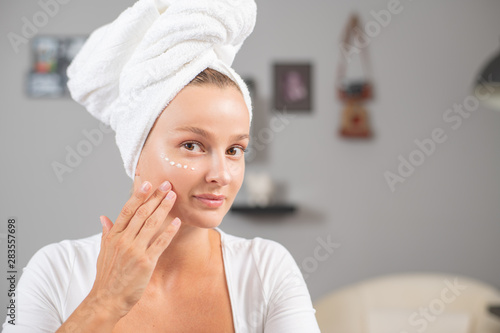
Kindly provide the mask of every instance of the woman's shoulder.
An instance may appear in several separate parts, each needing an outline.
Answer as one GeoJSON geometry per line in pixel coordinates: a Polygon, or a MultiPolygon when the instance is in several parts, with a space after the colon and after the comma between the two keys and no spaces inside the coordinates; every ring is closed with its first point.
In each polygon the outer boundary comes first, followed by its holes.
{"type": "Polygon", "coordinates": [[[227,274],[229,272],[230,283],[234,285],[234,290],[240,291],[242,298],[254,298],[261,294],[263,298],[262,302],[267,303],[271,300],[277,300],[282,295],[287,295],[286,287],[291,287],[300,286],[300,288],[306,288],[304,279],[300,270],[293,257],[286,247],[280,243],[276,241],[260,237],[246,238],[228,234],[217,228],[221,233],[222,245],[227,274]]]}
{"type": "Polygon", "coordinates": [[[220,232],[223,245],[226,250],[241,254],[242,255],[251,255],[260,259],[271,258],[281,258],[290,254],[286,247],[276,241],[269,239],[259,237],[247,238],[242,237],[226,233],[217,227],[216,229],[220,232]]]}
{"type": "Polygon", "coordinates": [[[30,260],[28,264],[29,265],[33,262],[39,259],[45,258],[53,261],[58,260],[66,261],[71,260],[76,256],[91,256],[94,254],[99,253],[100,246],[101,234],[97,234],[88,237],[77,239],[66,239],[58,242],[54,242],[44,246],[37,251],[30,260]]]}
{"type": "Polygon", "coordinates": [[[234,268],[242,274],[248,273],[253,270],[259,275],[262,280],[278,279],[282,276],[290,274],[300,274],[300,271],[293,257],[286,247],[277,241],[260,237],[246,238],[228,234],[217,228],[221,233],[222,245],[226,258],[234,268]]]}
{"type": "Polygon", "coordinates": [[[42,247],[31,257],[23,271],[27,270],[34,270],[40,273],[44,272],[50,274],[55,271],[61,273],[65,271],[70,274],[74,270],[79,267],[83,269],[95,264],[100,248],[101,233],[95,235],[79,239],[67,239],[57,242],[51,243],[42,247]]]}

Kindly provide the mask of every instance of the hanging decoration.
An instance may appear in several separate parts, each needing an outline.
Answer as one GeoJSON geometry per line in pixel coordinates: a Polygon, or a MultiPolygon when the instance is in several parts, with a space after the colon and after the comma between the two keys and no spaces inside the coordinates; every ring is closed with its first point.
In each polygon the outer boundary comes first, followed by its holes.
{"type": "Polygon", "coordinates": [[[364,39],[359,18],[357,14],[352,14],[347,24],[341,48],[343,52],[340,56],[338,67],[336,88],[338,97],[344,105],[342,112],[339,133],[342,137],[351,138],[371,138],[373,135],[370,125],[368,112],[365,108],[365,103],[373,98],[373,88],[368,56],[367,43],[359,42],[364,39]],[[366,78],[361,80],[347,80],[346,75],[347,67],[350,61],[349,57],[355,54],[359,54],[361,58],[362,67],[366,78]]]}

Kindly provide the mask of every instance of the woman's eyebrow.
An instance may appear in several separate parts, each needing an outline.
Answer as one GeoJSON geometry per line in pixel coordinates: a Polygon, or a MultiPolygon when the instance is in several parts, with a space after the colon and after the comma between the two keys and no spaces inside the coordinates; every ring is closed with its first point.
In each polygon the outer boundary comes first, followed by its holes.
{"type": "Polygon", "coordinates": [[[197,127],[189,126],[185,126],[183,127],[179,127],[174,130],[179,131],[187,131],[195,133],[208,138],[209,137],[211,136],[208,132],[203,129],[197,127]]]}
{"type": "MultiPolygon", "coordinates": [[[[179,131],[189,131],[207,138],[211,138],[212,134],[201,128],[192,126],[182,126],[184,127],[179,127],[174,130],[179,131]]],[[[236,141],[245,139],[249,139],[249,135],[247,134],[238,134],[240,135],[235,135],[231,138],[235,140],[237,140],[236,141]]]]}
{"type": "Polygon", "coordinates": [[[241,135],[236,135],[234,136],[234,140],[237,141],[247,139],[248,139],[251,137],[247,134],[239,134],[241,135]]]}

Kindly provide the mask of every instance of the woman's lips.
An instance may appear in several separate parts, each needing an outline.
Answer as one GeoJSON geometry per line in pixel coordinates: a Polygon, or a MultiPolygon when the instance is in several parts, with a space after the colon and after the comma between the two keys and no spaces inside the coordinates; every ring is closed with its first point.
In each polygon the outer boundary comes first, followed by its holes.
{"type": "Polygon", "coordinates": [[[222,195],[206,194],[205,194],[193,196],[206,206],[212,208],[217,208],[221,206],[222,206],[226,197],[222,195]]]}

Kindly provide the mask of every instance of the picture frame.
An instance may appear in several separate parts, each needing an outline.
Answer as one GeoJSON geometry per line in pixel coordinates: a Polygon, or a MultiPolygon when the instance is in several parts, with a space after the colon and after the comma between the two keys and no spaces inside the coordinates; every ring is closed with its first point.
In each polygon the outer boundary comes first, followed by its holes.
{"type": "Polygon", "coordinates": [[[276,63],[274,66],[274,107],[276,110],[299,111],[303,111],[310,112],[312,109],[312,65],[309,63],[276,63]]]}
{"type": "Polygon", "coordinates": [[[32,63],[26,81],[26,92],[29,97],[34,98],[58,98],[70,96],[66,84],[68,79],[66,73],[67,68],[71,62],[83,45],[88,36],[54,36],[42,35],[34,38],[31,43],[31,49],[32,63]]]}

